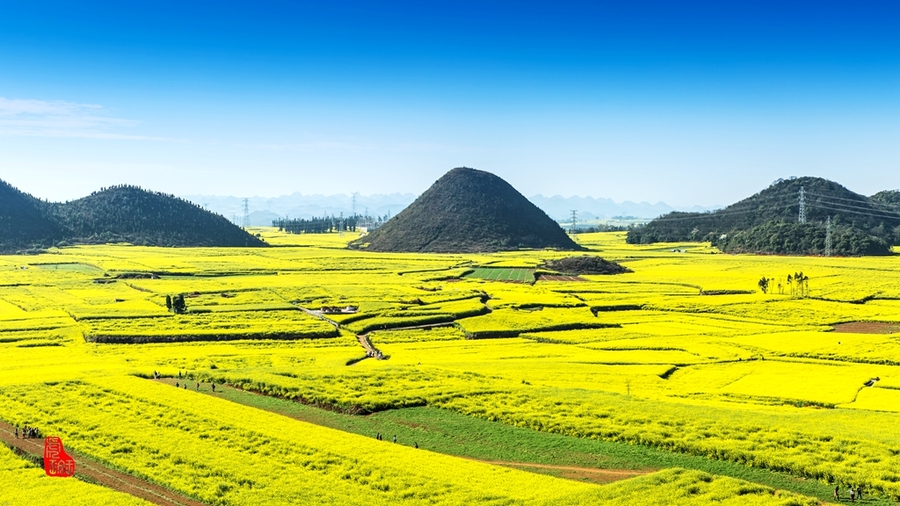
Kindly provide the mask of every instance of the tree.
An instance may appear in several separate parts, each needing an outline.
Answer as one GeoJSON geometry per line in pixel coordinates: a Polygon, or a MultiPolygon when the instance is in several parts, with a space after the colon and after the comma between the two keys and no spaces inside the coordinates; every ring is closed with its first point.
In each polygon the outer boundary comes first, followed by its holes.
{"type": "Polygon", "coordinates": [[[173,300],[172,306],[174,313],[178,314],[182,314],[186,312],[186,304],[184,298],[184,294],[180,294],[175,296],[173,300]]]}
{"type": "Polygon", "coordinates": [[[761,291],[765,294],[767,293],[769,281],[764,275],[758,282],[758,285],[761,291]]]}

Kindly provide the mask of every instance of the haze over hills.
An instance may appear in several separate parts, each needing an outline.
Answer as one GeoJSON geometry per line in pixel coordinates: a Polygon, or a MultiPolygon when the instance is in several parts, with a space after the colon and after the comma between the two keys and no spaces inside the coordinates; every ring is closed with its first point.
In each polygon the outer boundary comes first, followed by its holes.
{"type": "Polygon", "coordinates": [[[464,167],[451,170],[439,179],[407,208],[373,232],[353,242],[350,246],[371,251],[406,252],[486,252],[527,248],[552,248],[568,250],[582,249],[551,219],[504,180],[491,173],[464,167]]]}
{"type": "Polygon", "coordinates": [[[654,220],[642,227],[629,231],[628,243],[643,243],[708,240],[725,252],[744,252],[790,254],[825,254],[828,233],[826,223],[831,220],[831,253],[838,255],[889,254],[891,244],[900,244],[900,207],[896,204],[899,192],[887,191],[868,197],[853,192],[835,182],[815,177],[801,177],[776,181],[767,188],[752,196],[719,210],[708,213],[689,213],[673,212],[654,220]],[[803,195],[805,222],[800,222],[801,190],[803,195]]]}
{"type": "MultiPolygon", "coordinates": [[[[567,223],[571,220],[571,210],[577,210],[579,223],[594,222],[598,220],[620,217],[643,220],[649,220],[674,210],[700,212],[716,209],[721,206],[680,208],[673,207],[663,202],[652,204],[645,202],[636,203],[630,201],[616,202],[612,199],[574,196],[570,197],[554,196],[549,198],[539,194],[528,198],[554,220],[567,223]]],[[[307,195],[296,192],[278,197],[248,197],[250,224],[254,226],[271,226],[273,221],[280,218],[305,219],[343,214],[348,217],[353,214],[353,202],[351,194],[319,195],[307,195]]],[[[359,214],[377,217],[395,216],[415,200],[417,196],[411,193],[394,193],[389,194],[357,195],[356,210],[359,214]]],[[[241,223],[243,215],[243,198],[232,196],[194,195],[184,195],[183,198],[224,216],[236,223],[241,223]]]]}
{"type": "Polygon", "coordinates": [[[161,193],[147,191],[133,186],[118,186],[107,188],[80,199],[64,203],[52,203],[39,200],[0,181],[0,251],[8,252],[36,249],[77,243],[86,244],[114,242],[125,242],[138,245],[169,246],[265,246],[264,242],[234,225],[223,217],[204,210],[185,200],[161,193]]]}

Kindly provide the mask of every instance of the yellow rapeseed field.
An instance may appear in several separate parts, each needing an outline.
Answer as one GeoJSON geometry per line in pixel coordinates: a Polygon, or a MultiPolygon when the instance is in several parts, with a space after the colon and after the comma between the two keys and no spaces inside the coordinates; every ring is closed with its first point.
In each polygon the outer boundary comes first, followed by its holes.
{"type": "MultiPolygon", "coordinates": [[[[354,235],[290,235],[259,228],[275,249],[155,248],[118,245],[69,247],[27,257],[0,256],[0,420],[38,425],[81,453],[206,502],[218,504],[471,504],[669,504],[674,500],[686,504],[815,504],[808,500],[737,480],[675,469],[603,486],[568,481],[417,450],[312,425],[196,393],[196,383],[215,381],[266,394],[356,414],[426,405],[511,425],[584,438],[623,442],[774,470],[829,483],[858,484],[886,497],[900,496],[900,344],[888,325],[869,325],[867,333],[836,332],[835,325],[851,322],[900,323],[900,258],[808,258],[723,255],[704,244],[627,245],[620,233],[580,234],[579,242],[605,258],[621,262],[634,272],[613,276],[583,276],[587,281],[511,283],[464,278],[476,266],[534,267],[567,253],[540,250],[490,254],[381,254],[342,248],[354,235]],[[154,371],[166,376],[190,375],[186,390],[146,380],[154,371]],[[368,359],[356,336],[363,333],[388,360],[368,359]],[[166,308],[166,296],[184,295],[187,312],[175,315],[166,308]],[[810,279],[802,294],[786,278],[801,271],[810,279]],[[773,279],[769,293],[761,293],[755,283],[763,276],[773,279]]],[[[3,486],[0,501],[17,504],[28,487],[70,487],[43,479],[14,456],[0,453],[3,486]]]]}

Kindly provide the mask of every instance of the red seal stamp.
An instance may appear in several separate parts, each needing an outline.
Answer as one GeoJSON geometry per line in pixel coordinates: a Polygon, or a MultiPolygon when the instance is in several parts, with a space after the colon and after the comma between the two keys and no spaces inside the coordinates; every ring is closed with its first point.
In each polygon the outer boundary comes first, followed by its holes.
{"type": "Polygon", "coordinates": [[[44,465],[45,471],[48,476],[61,477],[70,477],[74,475],[75,471],[75,461],[65,452],[62,441],[59,437],[46,437],[44,445],[44,465]]]}

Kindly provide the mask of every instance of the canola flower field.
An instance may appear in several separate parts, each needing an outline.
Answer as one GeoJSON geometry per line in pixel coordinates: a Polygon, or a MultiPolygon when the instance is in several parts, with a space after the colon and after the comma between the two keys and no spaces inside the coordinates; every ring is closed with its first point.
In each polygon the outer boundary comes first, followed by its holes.
{"type": "MultiPolygon", "coordinates": [[[[582,234],[577,238],[590,252],[624,264],[634,272],[611,276],[581,276],[585,281],[534,281],[533,272],[544,261],[569,255],[549,250],[482,254],[385,254],[343,249],[354,234],[294,236],[260,228],[273,248],[154,248],[119,245],[69,247],[34,256],[0,256],[0,420],[36,426],[84,455],[208,504],[708,504],[814,504],[828,497],[806,497],[730,477],[672,468],[605,485],[568,480],[451,456],[307,423],[196,391],[211,382],[355,415],[426,406],[468,417],[546,433],[632,445],[776,472],[829,489],[862,486],[869,499],[900,500],[900,344],[893,334],[834,332],[834,325],[851,322],[900,323],[900,257],[844,258],[737,256],[718,254],[706,244],[627,245],[620,233],[582,234]],[[368,358],[356,335],[365,333],[387,360],[368,358]],[[184,295],[188,311],[175,315],[167,309],[166,296],[184,295]],[[530,273],[516,284],[472,273],[530,273]],[[181,380],[182,389],[148,380],[155,372],[181,380]],[[787,280],[802,272],[809,280],[803,290],[787,280]],[[756,288],[761,276],[771,279],[768,294],[756,288]],[[323,308],[353,308],[339,312],[319,312],[323,308]]],[[[70,479],[50,479],[13,454],[0,452],[1,504],[46,504],[45,498],[117,493],[70,479]]],[[[113,494],[98,502],[127,503],[113,494]]]]}

